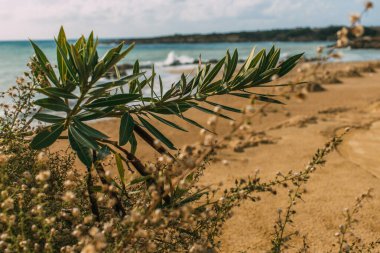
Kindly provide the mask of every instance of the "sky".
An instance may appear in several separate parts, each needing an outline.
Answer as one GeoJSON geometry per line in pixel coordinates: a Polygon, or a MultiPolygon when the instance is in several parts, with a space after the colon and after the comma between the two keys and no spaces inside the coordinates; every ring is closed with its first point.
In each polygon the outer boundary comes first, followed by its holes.
{"type": "MultiPolygon", "coordinates": [[[[63,25],[69,38],[76,38],[82,34],[87,34],[93,30],[100,38],[141,37],[148,37],[162,35],[218,32],[263,30],[275,28],[314,27],[348,24],[348,17],[350,13],[361,12],[364,0],[0,0],[0,40],[51,39],[57,34],[59,27],[63,25]]],[[[363,25],[380,25],[380,15],[378,15],[380,7],[380,0],[374,0],[375,8],[363,17],[363,25]]]]}

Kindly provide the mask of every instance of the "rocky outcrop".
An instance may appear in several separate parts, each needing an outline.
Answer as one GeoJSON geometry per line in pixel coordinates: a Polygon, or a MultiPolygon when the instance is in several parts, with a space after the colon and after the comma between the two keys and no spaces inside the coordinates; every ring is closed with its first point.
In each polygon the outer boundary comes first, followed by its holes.
{"type": "Polygon", "coordinates": [[[351,42],[350,44],[351,48],[356,49],[380,49],[380,36],[376,37],[364,37],[360,39],[357,39],[351,42]]]}

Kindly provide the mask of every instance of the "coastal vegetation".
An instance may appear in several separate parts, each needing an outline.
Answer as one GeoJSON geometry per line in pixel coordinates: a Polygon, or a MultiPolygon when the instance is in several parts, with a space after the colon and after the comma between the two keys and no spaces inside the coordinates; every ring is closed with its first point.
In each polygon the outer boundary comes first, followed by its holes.
{"type": "MultiPolygon", "coordinates": [[[[279,29],[256,31],[246,31],[226,33],[196,34],[179,34],[168,36],[145,38],[128,38],[104,40],[101,42],[108,43],[118,43],[121,41],[128,43],[135,42],[139,44],[150,43],[205,43],[226,42],[230,43],[239,42],[248,42],[271,41],[275,42],[280,41],[300,42],[317,41],[330,41],[332,42],[336,40],[336,32],[341,29],[341,26],[328,26],[330,27],[320,28],[303,27],[291,29],[279,29]]],[[[375,27],[367,27],[365,35],[372,37],[380,37],[380,27],[373,26],[375,27]]]]}
{"type": "MultiPolygon", "coordinates": [[[[56,63],[50,61],[37,43],[30,41],[35,53],[28,64],[29,71],[16,80],[16,85],[0,95],[10,101],[1,105],[3,114],[0,120],[0,252],[9,252],[217,252],[222,246],[220,238],[226,223],[243,202],[258,202],[267,197],[285,197],[286,207],[278,209],[273,221],[273,232],[267,236],[268,252],[309,252],[310,244],[307,236],[293,228],[296,209],[307,193],[305,186],[326,163],[327,156],[336,151],[350,128],[335,132],[331,139],[315,153],[302,169],[279,172],[268,179],[262,178],[259,170],[247,177],[236,177],[233,186],[211,185],[204,186],[200,183],[211,164],[219,159],[217,155],[228,145],[233,145],[234,152],[242,152],[245,148],[275,142],[264,133],[253,133],[248,130],[258,114],[265,117],[267,105],[283,106],[283,100],[298,96],[295,90],[303,81],[289,83],[284,80],[298,65],[302,57],[301,53],[280,61],[280,49],[273,46],[270,50],[252,51],[244,62],[239,62],[238,51],[227,51],[225,56],[213,64],[205,64],[199,59],[198,68],[189,75],[182,74],[178,81],[169,86],[165,85],[153,65],[150,71],[141,69],[139,61],[135,62],[130,73],[121,74],[117,65],[133,50],[134,44],[118,44],[102,56],[98,55],[98,40],[92,32],[87,38],[83,36],[71,44],[62,27],[56,39],[56,63]],[[179,148],[169,131],[187,132],[189,126],[199,129],[201,142],[179,148]],[[117,120],[116,139],[95,126],[95,122],[117,120]],[[245,99],[247,106],[235,107],[223,102],[214,102],[216,97],[245,99]],[[218,123],[223,120],[230,121],[231,129],[218,139],[216,134],[218,123]],[[154,151],[156,156],[150,160],[143,159],[140,150],[143,145],[154,151]],[[198,119],[189,117],[188,113],[196,110],[203,116],[209,115],[206,125],[199,123],[198,119]],[[108,80],[109,72],[115,73],[115,78],[108,80]],[[279,89],[284,92],[277,96],[274,89],[279,89]],[[235,121],[233,115],[242,119],[235,121]],[[257,105],[264,105],[256,111],[257,105]]],[[[369,241],[355,235],[359,211],[373,196],[373,189],[368,189],[356,199],[352,208],[345,208],[341,224],[338,228],[330,252],[376,252],[380,244],[379,239],[369,241]]],[[[220,166],[227,166],[229,161],[222,158],[220,166]]],[[[310,119],[295,123],[309,124],[310,119]]],[[[276,128],[284,127],[279,121],[276,128]]]]}

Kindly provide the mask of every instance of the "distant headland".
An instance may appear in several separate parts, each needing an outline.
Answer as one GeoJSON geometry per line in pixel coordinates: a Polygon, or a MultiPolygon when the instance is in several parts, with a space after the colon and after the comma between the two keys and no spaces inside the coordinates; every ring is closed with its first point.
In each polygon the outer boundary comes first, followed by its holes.
{"type": "MultiPolygon", "coordinates": [[[[261,30],[255,31],[247,31],[224,33],[194,34],[177,34],[165,36],[142,38],[130,38],[108,39],[102,40],[103,43],[118,43],[122,41],[128,43],[135,42],[139,44],[150,44],[173,43],[211,43],[226,42],[230,43],[243,42],[274,41],[301,42],[316,41],[336,41],[336,33],[342,26],[328,26],[330,27],[318,28],[310,28],[310,27],[286,29],[261,30]]],[[[373,26],[371,27],[366,27],[364,39],[362,39],[360,44],[352,45],[353,47],[368,48],[380,48],[380,26],[373,26]],[[372,40],[367,39],[372,37],[372,40]]]]}

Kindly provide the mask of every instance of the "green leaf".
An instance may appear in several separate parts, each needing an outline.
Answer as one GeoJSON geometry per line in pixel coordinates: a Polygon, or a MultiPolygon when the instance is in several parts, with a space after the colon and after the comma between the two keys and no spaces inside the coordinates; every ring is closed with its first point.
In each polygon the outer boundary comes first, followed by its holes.
{"type": "Polygon", "coordinates": [[[98,62],[94,68],[94,69],[91,81],[92,84],[96,82],[104,75],[107,70],[103,61],[102,60],[98,62]]]}
{"type": "MultiPolygon", "coordinates": [[[[130,85],[129,92],[132,93],[136,93],[136,88],[138,80],[135,80],[130,83],[130,85]]],[[[133,74],[137,74],[140,73],[139,61],[137,60],[136,60],[133,67],[133,74]]]]}
{"type": "Polygon", "coordinates": [[[70,92],[62,88],[56,87],[46,87],[48,88],[39,89],[35,89],[38,91],[44,94],[49,96],[53,96],[62,98],[73,99],[77,99],[78,97],[70,92]]]}
{"type": "Polygon", "coordinates": [[[203,100],[208,96],[209,96],[219,89],[223,88],[222,84],[222,80],[217,80],[207,85],[206,87],[202,88],[202,90],[198,90],[199,94],[202,98],[198,100],[203,100]]]}
{"type": "Polygon", "coordinates": [[[90,50],[94,48],[94,34],[92,30],[88,38],[87,39],[86,43],[86,47],[88,58],[86,59],[88,60],[87,63],[88,64],[92,61],[89,58],[89,57],[91,54],[90,50]]]}
{"type": "Polygon", "coordinates": [[[256,49],[254,46],[251,51],[245,62],[242,67],[241,71],[239,71],[239,75],[244,69],[245,71],[249,69],[252,61],[254,57],[254,54],[256,49]]]}
{"type": "Polygon", "coordinates": [[[206,76],[203,80],[202,84],[206,85],[214,79],[221,69],[224,63],[225,59],[225,57],[223,57],[219,62],[215,64],[215,65],[212,69],[206,76]]]}
{"type": "Polygon", "coordinates": [[[140,97],[140,94],[117,94],[105,98],[101,98],[93,101],[92,103],[85,106],[85,107],[89,108],[100,107],[114,106],[119,105],[126,104],[135,100],[140,97]]]}
{"type": "Polygon", "coordinates": [[[280,68],[271,68],[273,69],[269,69],[265,71],[260,74],[260,77],[263,78],[269,77],[269,78],[276,74],[280,71],[280,68]]]}
{"type": "MultiPolygon", "coordinates": [[[[69,53],[66,46],[67,42],[63,45],[60,44],[64,41],[63,40],[59,42],[55,38],[55,42],[57,46],[57,55],[59,51],[60,56],[59,61],[61,62],[62,66],[61,68],[67,70],[73,80],[77,80],[76,74],[74,68],[75,70],[75,66],[67,59],[67,55],[71,55],[71,53],[69,53]],[[63,66],[64,64],[64,68],[63,66]]],[[[66,76],[67,78],[67,75],[66,76]]]]}
{"type": "Polygon", "coordinates": [[[167,115],[173,114],[177,114],[182,113],[188,110],[193,107],[193,103],[180,102],[176,103],[172,102],[168,102],[163,106],[157,107],[150,109],[150,111],[161,114],[169,114],[167,115]]]}
{"type": "Polygon", "coordinates": [[[248,69],[245,73],[244,73],[234,79],[232,83],[233,83],[233,90],[241,90],[247,84],[255,80],[257,77],[259,73],[259,69],[256,67],[248,69]]]}
{"type": "Polygon", "coordinates": [[[69,112],[70,110],[70,109],[65,103],[62,99],[58,98],[45,98],[34,101],[34,104],[50,110],[57,111],[69,112]]]}
{"type": "Polygon", "coordinates": [[[69,128],[69,130],[72,136],[77,143],[93,150],[98,150],[99,148],[97,143],[93,140],[87,136],[82,132],[74,125],[70,125],[69,128]]]}
{"type": "Polygon", "coordinates": [[[258,100],[264,102],[271,103],[280,104],[284,104],[284,103],[278,100],[264,96],[259,96],[257,95],[253,98],[256,100],[258,100]]]}
{"type": "Polygon", "coordinates": [[[183,189],[178,186],[177,186],[172,196],[172,202],[176,202],[176,200],[178,200],[182,197],[191,190],[189,189],[183,189]]]}
{"type": "Polygon", "coordinates": [[[269,61],[273,55],[275,51],[274,45],[272,45],[271,49],[270,49],[268,54],[264,54],[260,62],[259,66],[260,72],[269,69],[268,66],[269,61]]]}
{"type": "MultiPolygon", "coordinates": [[[[180,185],[177,185],[175,190],[172,196],[173,200],[172,203],[174,203],[178,200],[185,196],[191,189],[192,188],[181,188],[180,185]]],[[[194,172],[191,173],[185,177],[184,181],[190,184],[193,184],[194,182],[194,172]]]]}
{"type": "Polygon", "coordinates": [[[137,141],[135,136],[133,132],[129,140],[129,141],[131,145],[131,153],[134,154],[136,153],[137,147],[137,141]]]}
{"type": "Polygon", "coordinates": [[[162,99],[163,93],[163,83],[160,75],[159,74],[159,78],[160,92],[160,96],[162,99]]]}
{"type": "Polygon", "coordinates": [[[91,32],[90,37],[88,40],[88,41],[92,41],[90,42],[88,47],[89,49],[89,54],[87,64],[91,66],[91,70],[93,71],[96,65],[98,60],[98,56],[97,51],[98,39],[97,37],[94,41],[93,36],[93,32],[91,32]]]}
{"type": "Polygon", "coordinates": [[[211,133],[212,133],[216,134],[215,133],[204,127],[202,125],[195,121],[182,115],[180,116],[178,116],[187,122],[197,127],[205,130],[211,133]]]}
{"type": "Polygon", "coordinates": [[[268,64],[268,68],[270,69],[271,68],[275,68],[277,64],[280,57],[280,54],[281,50],[279,49],[275,49],[274,53],[270,60],[268,64]]]}
{"type": "Polygon", "coordinates": [[[121,182],[124,184],[125,176],[125,171],[122,160],[119,153],[115,153],[115,158],[118,171],[121,182]]]}
{"type": "Polygon", "coordinates": [[[265,58],[266,54],[266,50],[264,49],[260,50],[259,52],[252,60],[249,67],[251,68],[257,66],[258,63],[262,63],[265,58]]]}
{"type": "Polygon", "coordinates": [[[207,103],[214,106],[218,106],[225,110],[233,112],[239,113],[243,112],[239,109],[234,108],[227,106],[223,105],[209,101],[204,101],[207,103]]]}
{"type": "Polygon", "coordinates": [[[134,121],[131,115],[127,112],[125,113],[124,113],[122,117],[121,117],[119,133],[119,145],[123,146],[124,145],[127,143],[133,133],[134,123],[134,121]]]}
{"type": "Polygon", "coordinates": [[[87,76],[87,75],[85,67],[83,60],[78,51],[77,47],[76,47],[72,45],[71,44],[69,49],[71,53],[72,59],[74,63],[76,68],[78,71],[79,76],[83,78],[84,80],[87,76]]]}
{"type": "Polygon", "coordinates": [[[279,72],[280,68],[271,68],[273,69],[269,69],[263,72],[258,76],[251,80],[252,81],[243,87],[245,88],[249,88],[261,85],[262,84],[270,82],[270,81],[272,77],[273,76],[279,72]]]}
{"type": "Polygon", "coordinates": [[[107,63],[106,69],[110,69],[111,68],[124,58],[134,47],[135,45],[135,43],[132,43],[128,46],[129,47],[120,53],[121,50],[124,45],[124,43],[121,43],[120,45],[116,47],[116,51],[115,52],[111,58],[107,63]],[[120,46],[120,50],[119,48],[120,46]]]}
{"type": "Polygon", "coordinates": [[[225,115],[218,113],[217,113],[212,110],[202,107],[198,105],[195,105],[194,108],[195,108],[206,113],[222,117],[223,118],[230,120],[234,120],[233,119],[225,115]]]}
{"type": "Polygon", "coordinates": [[[140,73],[127,76],[115,81],[109,82],[104,83],[96,85],[95,88],[99,88],[89,92],[89,94],[94,95],[98,95],[103,93],[107,91],[107,92],[111,90],[109,89],[120,87],[118,86],[122,86],[128,83],[138,79],[139,77],[143,76],[145,72],[141,73],[140,73]]]}
{"type": "Polygon", "coordinates": [[[140,121],[147,130],[151,133],[159,140],[163,143],[169,148],[175,150],[174,144],[167,138],[157,129],[146,120],[143,118],[139,116],[138,117],[140,121]]]}
{"type": "Polygon", "coordinates": [[[53,70],[51,65],[46,56],[40,48],[32,41],[30,41],[31,44],[34,49],[36,56],[40,64],[41,69],[42,69],[49,79],[58,87],[60,86],[59,82],[53,70]]]}
{"type": "Polygon", "coordinates": [[[75,116],[75,118],[76,118],[81,121],[87,121],[97,119],[104,117],[113,111],[114,107],[107,107],[103,109],[97,109],[96,111],[94,108],[92,112],[85,112],[75,116]]]}
{"type": "Polygon", "coordinates": [[[280,77],[285,75],[286,74],[295,67],[299,60],[303,55],[303,52],[302,54],[298,54],[291,57],[286,60],[281,64],[278,66],[282,69],[278,72],[278,74],[280,77]]]}
{"type": "Polygon", "coordinates": [[[109,137],[101,132],[83,123],[79,120],[75,118],[73,118],[75,125],[79,130],[88,136],[91,137],[98,139],[108,139],[109,137]]]}
{"type": "Polygon", "coordinates": [[[178,125],[163,118],[158,116],[151,113],[149,114],[151,115],[158,120],[167,125],[182,131],[188,132],[187,130],[179,126],[178,125]]]}
{"type": "Polygon", "coordinates": [[[35,136],[30,144],[31,148],[34,149],[40,149],[45,148],[51,145],[56,141],[63,131],[64,129],[64,125],[62,124],[56,124],[58,125],[53,125],[46,128],[40,132],[35,136]]]}
{"type": "Polygon", "coordinates": [[[153,178],[151,177],[153,176],[147,175],[149,176],[142,176],[132,180],[129,184],[129,186],[137,184],[143,182],[147,181],[153,178]]]}
{"type": "Polygon", "coordinates": [[[186,205],[184,204],[193,203],[195,201],[199,200],[202,196],[208,194],[208,192],[206,191],[198,191],[182,200],[174,205],[176,207],[180,207],[186,205]]]}
{"type": "Polygon", "coordinates": [[[161,99],[161,101],[165,101],[169,99],[171,97],[172,97],[173,94],[176,90],[176,88],[173,84],[172,87],[166,91],[163,95],[161,99]]]}
{"type": "Polygon", "coordinates": [[[277,84],[262,85],[259,87],[279,87],[292,86],[304,84],[310,83],[308,82],[296,82],[298,83],[293,83],[277,84]]]}
{"type": "Polygon", "coordinates": [[[250,98],[251,95],[246,93],[229,93],[229,95],[238,96],[239,97],[246,98],[250,98]]]}
{"type": "Polygon", "coordinates": [[[116,55],[119,54],[119,53],[123,46],[124,45],[123,42],[121,42],[115,47],[108,50],[104,55],[102,59],[107,67],[107,70],[111,68],[110,64],[109,64],[116,55]]]}
{"type": "Polygon", "coordinates": [[[180,85],[182,92],[182,94],[184,94],[186,87],[187,82],[186,77],[182,72],[180,83],[180,85]]]}
{"type": "MultiPolygon", "coordinates": [[[[103,191],[103,190],[102,186],[98,185],[95,185],[90,188],[95,192],[97,192],[102,193],[103,191]]],[[[91,164],[90,165],[91,167],[91,164]]]]}
{"type": "Polygon", "coordinates": [[[59,49],[57,45],[57,56],[58,68],[61,78],[63,84],[65,84],[67,79],[67,67],[64,58],[68,57],[67,56],[66,42],[67,42],[65,33],[63,27],[61,26],[58,37],[58,40],[55,42],[61,47],[62,51],[62,53],[59,49]]]}
{"type": "Polygon", "coordinates": [[[85,164],[87,168],[91,168],[93,160],[92,155],[92,151],[90,148],[86,147],[79,142],[75,139],[70,128],[69,127],[68,135],[69,141],[72,148],[77,154],[79,159],[85,164]]]}
{"type": "MultiPolygon", "coordinates": [[[[229,81],[234,73],[237,66],[238,60],[238,53],[236,49],[235,49],[231,60],[228,62],[227,67],[225,71],[225,75],[223,79],[224,82],[229,81]]],[[[229,59],[228,57],[227,59],[229,59]]]]}
{"type": "Polygon", "coordinates": [[[49,123],[62,123],[65,119],[65,118],[53,115],[41,113],[38,113],[34,115],[33,118],[37,120],[49,123]]]}
{"type": "Polygon", "coordinates": [[[79,53],[82,53],[84,50],[83,51],[85,43],[85,37],[83,35],[75,42],[74,46],[76,50],[78,50],[79,53]]]}
{"type": "Polygon", "coordinates": [[[145,74],[147,72],[142,72],[140,73],[129,75],[119,79],[119,80],[103,83],[97,85],[94,87],[107,88],[108,88],[116,86],[120,86],[137,79],[145,74]]]}

